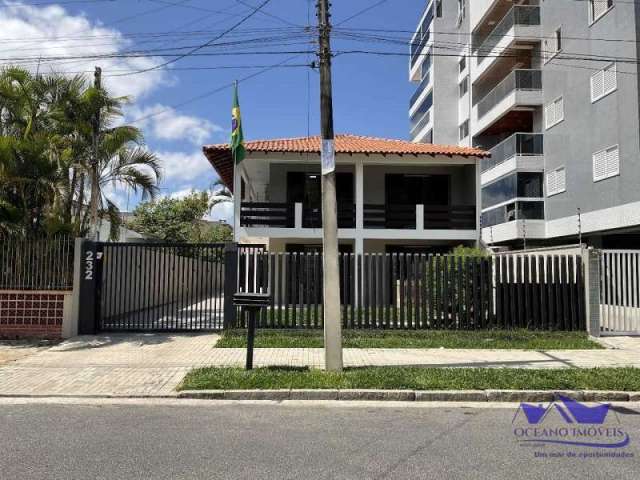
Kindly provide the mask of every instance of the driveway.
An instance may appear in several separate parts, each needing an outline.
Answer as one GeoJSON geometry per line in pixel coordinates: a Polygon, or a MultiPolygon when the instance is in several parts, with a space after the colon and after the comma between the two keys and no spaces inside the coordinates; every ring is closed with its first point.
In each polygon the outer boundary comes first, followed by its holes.
{"type": "Polygon", "coordinates": [[[194,367],[210,364],[214,351],[213,347],[219,336],[215,334],[120,334],[78,337],[66,341],[56,346],[19,359],[0,368],[0,395],[68,396],[171,396],[186,373],[194,367]]]}

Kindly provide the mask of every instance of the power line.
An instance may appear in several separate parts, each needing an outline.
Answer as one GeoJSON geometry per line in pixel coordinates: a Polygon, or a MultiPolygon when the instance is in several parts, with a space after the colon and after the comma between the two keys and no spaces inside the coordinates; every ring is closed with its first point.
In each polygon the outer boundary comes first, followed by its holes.
{"type": "MultiPolygon", "coordinates": [[[[177,109],[194,102],[210,96],[225,90],[234,86],[235,81],[220,86],[179,103],[171,105],[167,108],[136,119],[129,123],[136,123],[165,113],[172,110],[177,109]]],[[[301,54],[297,54],[284,60],[281,62],[268,66],[257,72],[248,75],[237,80],[238,83],[242,83],[252,79],[277,68],[285,66],[289,62],[301,56],[301,54]]]]}
{"type": "Polygon", "coordinates": [[[0,9],[25,8],[29,8],[41,6],[62,5],[73,4],[96,3],[112,3],[118,0],[67,0],[65,1],[54,1],[31,3],[24,3],[8,4],[0,5],[0,9]]]}
{"type": "Polygon", "coordinates": [[[130,75],[143,73],[156,70],[167,66],[189,56],[191,56],[200,50],[208,46],[247,21],[271,1],[272,0],[264,0],[261,4],[253,9],[253,11],[232,26],[231,27],[209,41],[201,45],[194,48],[188,52],[182,55],[158,65],[127,74],[125,75],[130,75]]]}
{"type": "Polygon", "coordinates": [[[363,9],[346,18],[335,25],[335,27],[337,27],[343,24],[348,22],[353,19],[358,17],[379,6],[387,2],[389,0],[379,0],[378,2],[363,9]]]}
{"type": "MultiPolygon", "coordinates": [[[[336,28],[335,30],[342,33],[357,32],[372,32],[395,33],[407,33],[413,35],[417,31],[409,30],[400,30],[376,28],[360,28],[346,29],[336,28]]],[[[571,40],[588,41],[631,43],[640,43],[637,39],[600,38],[569,36],[563,35],[563,39],[571,40]]],[[[532,39],[536,40],[555,39],[555,36],[530,36],[532,35],[525,36],[513,34],[495,34],[491,33],[482,38],[499,37],[504,37],[531,41],[532,39]]],[[[472,37],[475,35],[469,32],[449,31],[445,31],[433,30],[432,35],[447,35],[472,37]]],[[[408,45],[417,45],[419,42],[412,43],[410,37],[407,41],[401,38],[396,38],[408,45]]]]}
{"type": "MultiPolygon", "coordinates": [[[[261,15],[269,17],[277,20],[287,25],[295,27],[300,27],[300,26],[281,17],[273,14],[269,12],[262,10],[258,11],[261,15]]],[[[256,7],[242,0],[236,0],[238,3],[244,6],[252,9],[256,7]]]]}
{"type": "MultiPolygon", "coordinates": [[[[164,69],[167,71],[206,71],[242,69],[258,69],[271,67],[271,65],[220,65],[222,66],[200,67],[177,67],[164,69]]],[[[303,64],[293,64],[281,65],[280,68],[289,68],[310,67],[310,64],[305,63],[303,64]]],[[[65,74],[77,74],[92,73],[94,70],[88,70],[68,71],[66,70],[61,72],[65,74]]],[[[119,70],[110,70],[110,72],[129,72],[133,70],[121,69],[119,70]]],[[[103,77],[108,77],[112,75],[103,75],[103,77]]]]}

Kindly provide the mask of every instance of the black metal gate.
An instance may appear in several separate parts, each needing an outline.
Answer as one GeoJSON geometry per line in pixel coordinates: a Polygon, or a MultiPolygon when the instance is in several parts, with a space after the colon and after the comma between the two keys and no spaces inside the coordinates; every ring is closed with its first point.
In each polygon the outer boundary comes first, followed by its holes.
{"type": "Polygon", "coordinates": [[[96,243],[97,275],[96,305],[98,329],[102,331],[197,331],[223,329],[224,318],[225,244],[152,243],[96,243]]]}

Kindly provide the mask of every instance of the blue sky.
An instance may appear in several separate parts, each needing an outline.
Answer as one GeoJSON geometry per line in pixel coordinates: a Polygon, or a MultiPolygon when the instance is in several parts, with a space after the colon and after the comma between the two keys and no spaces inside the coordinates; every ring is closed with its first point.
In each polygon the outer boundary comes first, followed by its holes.
{"type": "MultiPolygon", "coordinates": [[[[225,47],[225,55],[189,56],[160,69],[133,75],[129,73],[155,67],[175,57],[161,55],[188,52],[190,47],[205,43],[246,16],[261,0],[111,0],[75,1],[29,0],[21,3],[3,1],[0,5],[0,40],[5,40],[3,63],[14,57],[32,69],[78,72],[91,71],[96,63],[103,68],[105,85],[116,93],[131,95],[132,103],[127,110],[127,122],[135,121],[143,130],[149,148],[159,155],[165,166],[165,179],[162,185],[163,194],[179,196],[190,190],[206,188],[217,178],[200,152],[202,144],[228,142],[232,90],[223,86],[262,70],[251,66],[268,66],[288,60],[289,65],[309,64],[313,55],[274,52],[297,52],[315,50],[315,36],[303,32],[310,12],[311,25],[316,25],[315,0],[271,0],[264,10],[215,43],[253,39],[257,42],[225,47]],[[153,53],[153,57],[95,59],[77,58],[142,50],[153,53]]],[[[334,58],[334,118],[336,132],[398,138],[408,138],[407,103],[415,87],[408,82],[406,56],[344,55],[334,58]]],[[[300,136],[319,133],[319,74],[304,67],[273,68],[239,84],[245,137],[249,139],[300,136]]],[[[426,0],[389,0],[341,25],[333,40],[333,51],[357,49],[407,53],[408,47],[401,44],[382,44],[371,40],[355,41],[343,38],[355,29],[376,29],[362,33],[375,36],[378,30],[414,30],[426,0]]],[[[333,0],[332,22],[336,25],[356,13],[379,2],[375,0],[333,0]]],[[[138,200],[117,187],[111,194],[122,208],[132,208],[138,200]]],[[[383,35],[409,39],[410,33],[396,32],[383,35]]],[[[222,207],[214,216],[228,218],[230,210],[222,207]]],[[[198,53],[223,52],[220,47],[204,49],[198,53]]]]}

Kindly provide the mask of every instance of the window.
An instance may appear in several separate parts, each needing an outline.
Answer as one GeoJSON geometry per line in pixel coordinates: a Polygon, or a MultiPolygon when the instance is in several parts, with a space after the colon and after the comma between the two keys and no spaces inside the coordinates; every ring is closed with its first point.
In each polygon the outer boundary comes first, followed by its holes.
{"type": "Polygon", "coordinates": [[[458,11],[457,26],[459,27],[462,23],[465,17],[466,11],[466,0],[458,0],[458,11]]]}
{"type": "Polygon", "coordinates": [[[591,76],[591,101],[594,102],[614,91],[617,89],[617,83],[616,64],[614,62],[591,76]]]}
{"type": "Polygon", "coordinates": [[[463,140],[465,138],[469,135],[469,120],[465,120],[459,127],[459,140],[463,140]]]}
{"type": "Polygon", "coordinates": [[[465,95],[467,94],[468,90],[469,77],[467,76],[460,82],[459,87],[459,96],[461,99],[465,95]]]}
{"type": "Polygon", "coordinates": [[[562,33],[561,28],[558,28],[555,32],[555,39],[554,52],[559,52],[562,48],[562,33]]]}
{"type": "Polygon", "coordinates": [[[466,68],[466,56],[463,56],[459,61],[459,73],[462,73],[466,68]]]}
{"type": "Polygon", "coordinates": [[[564,119],[564,114],[563,97],[560,97],[548,104],[545,108],[545,125],[547,129],[548,129],[560,122],[564,119]]]}
{"type": "Polygon", "coordinates": [[[592,23],[594,22],[606,13],[609,9],[613,7],[613,0],[589,0],[589,10],[590,22],[592,23]]]}
{"type": "Polygon", "coordinates": [[[598,181],[615,176],[619,175],[620,171],[619,153],[619,149],[617,145],[613,146],[593,154],[593,177],[594,181],[598,181]]]}
{"type": "Polygon", "coordinates": [[[491,210],[483,212],[481,221],[483,227],[489,227],[516,220],[540,220],[544,219],[544,201],[520,201],[507,204],[491,210]]]}
{"type": "Polygon", "coordinates": [[[442,16],[442,0],[436,0],[435,8],[436,12],[436,17],[441,18],[442,16]]]}
{"type": "Polygon", "coordinates": [[[500,179],[482,188],[482,208],[484,209],[519,198],[543,198],[543,173],[528,173],[520,172],[500,179]]]}
{"type": "Polygon", "coordinates": [[[547,173],[546,180],[547,196],[552,196],[564,192],[566,189],[566,172],[564,167],[561,167],[547,173]]]}

